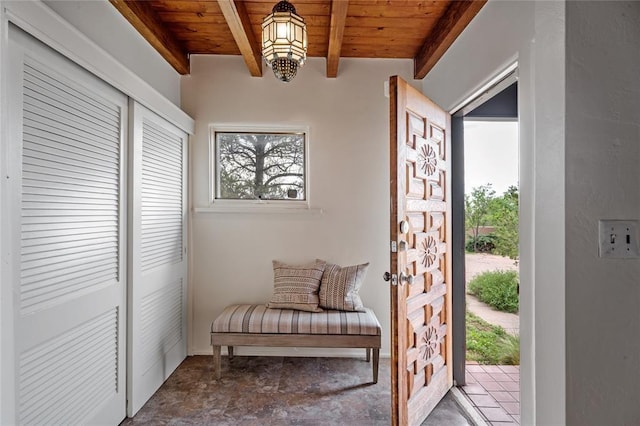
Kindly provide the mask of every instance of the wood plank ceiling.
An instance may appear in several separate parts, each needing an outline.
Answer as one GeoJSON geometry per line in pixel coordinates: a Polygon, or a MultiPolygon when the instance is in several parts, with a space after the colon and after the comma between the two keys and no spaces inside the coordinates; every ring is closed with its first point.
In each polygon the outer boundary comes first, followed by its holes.
{"type": "MultiPolygon", "coordinates": [[[[359,58],[410,58],[414,60],[414,77],[419,80],[425,76],[484,5],[485,0],[290,0],[306,23],[308,35],[308,57],[326,57],[327,77],[337,77],[340,57],[359,58]]],[[[261,24],[264,17],[270,13],[277,0],[109,0],[121,13],[180,74],[189,74],[189,54],[242,55],[252,76],[262,76],[261,39],[261,24]]]]}

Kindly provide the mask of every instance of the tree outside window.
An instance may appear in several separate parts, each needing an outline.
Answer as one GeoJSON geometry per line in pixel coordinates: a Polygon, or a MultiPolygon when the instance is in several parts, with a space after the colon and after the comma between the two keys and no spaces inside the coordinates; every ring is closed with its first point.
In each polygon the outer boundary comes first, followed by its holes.
{"type": "Polygon", "coordinates": [[[216,198],[236,200],[251,199],[274,200],[305,200],[305,135],[301,133],[261,133],[215,132],[216,148],[217,185],[216,198]]]}

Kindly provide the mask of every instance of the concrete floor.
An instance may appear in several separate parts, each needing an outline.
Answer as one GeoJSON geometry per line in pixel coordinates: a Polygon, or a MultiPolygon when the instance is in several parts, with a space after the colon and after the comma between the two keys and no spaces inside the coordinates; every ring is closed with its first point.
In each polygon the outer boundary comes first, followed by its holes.
{"type": "Polygon", "coordinates": [[[454,398],[450,391],[440,402],[435,408],[428,418],[422,423],[422,426],[474,426],[475,424],[454,398]]]}
{"type": "MultiPolygon", "coordinates": [[[[236,356],[233,360],[223,359],[222,378],[218,380],[213,377],[210,356],[196,356],[187,358],[135,416],[124,420],[121,425],[151,424],[156,425],[302,425],[316,425],[381,426],[390,424],[390,359],[381,359],[378,384],[371,383],[371,364],[362,359],[344,358],[297,358],[236,356]]],[[[453,396],[449,393],[422,425],[429,426],[464,426],[473,425],[453,396]]]]}

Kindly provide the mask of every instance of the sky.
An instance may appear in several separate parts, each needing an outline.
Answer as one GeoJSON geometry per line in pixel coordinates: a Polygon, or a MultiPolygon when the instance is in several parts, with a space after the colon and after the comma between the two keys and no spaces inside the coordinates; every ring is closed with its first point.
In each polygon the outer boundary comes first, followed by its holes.
{"type": "Polygon", "coordinates": [[[502,195],[510,185],[518,185],[518,122],[510,122],[470,121],[464,120],[465,193],[469,194],[473,188],[490,182],[497,195],[502,195]]]}

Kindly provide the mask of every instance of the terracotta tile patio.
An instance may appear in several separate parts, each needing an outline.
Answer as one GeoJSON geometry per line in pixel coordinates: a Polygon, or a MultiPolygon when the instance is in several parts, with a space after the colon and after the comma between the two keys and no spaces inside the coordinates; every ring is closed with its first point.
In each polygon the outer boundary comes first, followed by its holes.
{"type": "Polygon", "coordinates": [[[519,408],[519,400],[520,396],[519,387],[519,366],[501,365],[488,365],[466,364],[466,377],[467,385],[461,387],[473,405],[491,426],[515,425],[520,423],[519,408]]]}

